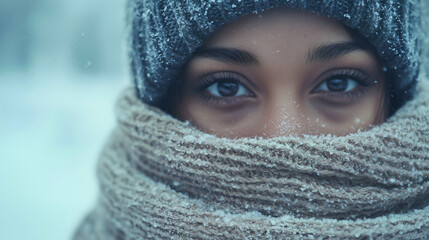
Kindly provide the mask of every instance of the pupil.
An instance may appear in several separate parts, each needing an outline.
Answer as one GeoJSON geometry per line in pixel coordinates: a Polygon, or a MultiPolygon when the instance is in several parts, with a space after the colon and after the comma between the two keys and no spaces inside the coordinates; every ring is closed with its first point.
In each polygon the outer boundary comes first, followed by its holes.
{"type": "Polygon", "coordinates": [[[346,90],[348,86],[348,82],[347,79],[338,78],[334,78],[327,81],[327,86],[330,91],[334,91],[338,92],[346,90]]]}
{"type": "Polygon", "coordinates": [[[218,90],[219,94],[226,97],[230,97],[236,95],[239,89],[239,85],[235,82],[219,82],[218,85],[218,90]]]}

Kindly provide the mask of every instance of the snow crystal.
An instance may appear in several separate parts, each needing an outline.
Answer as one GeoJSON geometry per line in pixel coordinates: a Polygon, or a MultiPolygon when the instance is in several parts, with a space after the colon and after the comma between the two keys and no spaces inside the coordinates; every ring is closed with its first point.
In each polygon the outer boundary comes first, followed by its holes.
{"type": "Polygon", "coordinates": [[[174,181],[173,184],[173,186],[177,186],[175,187],[180,186],[180,183],[176,181],[174,181]]]}
{"type": "Polygon", "coordinates": [[[90,61],[88,61],[85,66],[85,68],[88,68],[92,66],[92,62],[90,61]]]}

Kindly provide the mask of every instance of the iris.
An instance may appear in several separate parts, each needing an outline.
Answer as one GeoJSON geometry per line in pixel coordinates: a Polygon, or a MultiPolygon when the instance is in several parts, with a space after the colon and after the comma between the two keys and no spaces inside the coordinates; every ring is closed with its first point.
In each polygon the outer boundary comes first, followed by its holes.
{"type": "Polygon", "coordinates": [[[230,97],[235,96],[238,92],[239,88],[239,84],[236,82],[219,82],[217,85],[218,91],[220,95],[226,97],[230,97]]]}
{"type": "Polygon", "coordinates": [[[327,80],[327,87],[330,91],[339,92],[345,91],[348,87],[349,79],[345,78],[340,78],[336,77],[338,78],[334,78],[327,80]]]}

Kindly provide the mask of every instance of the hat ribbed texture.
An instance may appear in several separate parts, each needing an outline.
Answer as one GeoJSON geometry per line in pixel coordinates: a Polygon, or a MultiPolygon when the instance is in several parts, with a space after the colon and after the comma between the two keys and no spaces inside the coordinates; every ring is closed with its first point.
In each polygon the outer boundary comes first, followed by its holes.
{"type": "Polygon", "coordinates": [[[348,27],[356,30],[376,47],[377,53],[385,63],[388,70],[392,73],[393,79],[389,79],[395,91],[401,90],[410,92],[401,93],[403,98],[408,98],[412,93],[419,71],[421,56],[421,41],[423,37],[422,25],[420,19],[420,0],[347,0],[306,0],[233,0],[229,1],[215,0],[155,0],[128,0],[127,9],[128,21],[130,29],[130,47],[131,67],[135,85],[139,91],[139,96],[144,102],[154,105],[160,104],[165,98],[167,92],[175,80],[180,68],[197,48],[204,42],[207,37],[223,24],[234,21],[243,16],[277,7],[290,7],[296,9],[312,11],[324,16],[335,18],[348,27]]]}

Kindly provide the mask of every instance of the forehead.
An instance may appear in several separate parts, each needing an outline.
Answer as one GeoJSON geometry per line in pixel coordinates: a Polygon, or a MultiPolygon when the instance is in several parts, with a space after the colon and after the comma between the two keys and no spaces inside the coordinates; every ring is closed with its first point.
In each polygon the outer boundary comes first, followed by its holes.
{"type": "Polygon", "coordinates": [[[314,13],[283,8],[269,10],[257,15],[253,14],[242,18],[236,21],[223,26],[211,35],[204,45],[207,47],[233,47],[256,51],[257,55],[259,47],[262,50],[281,50],[292,51],[303,50],[320,45],[353,40],[345,28],[336,20],[314,14],[314,13]]]}

